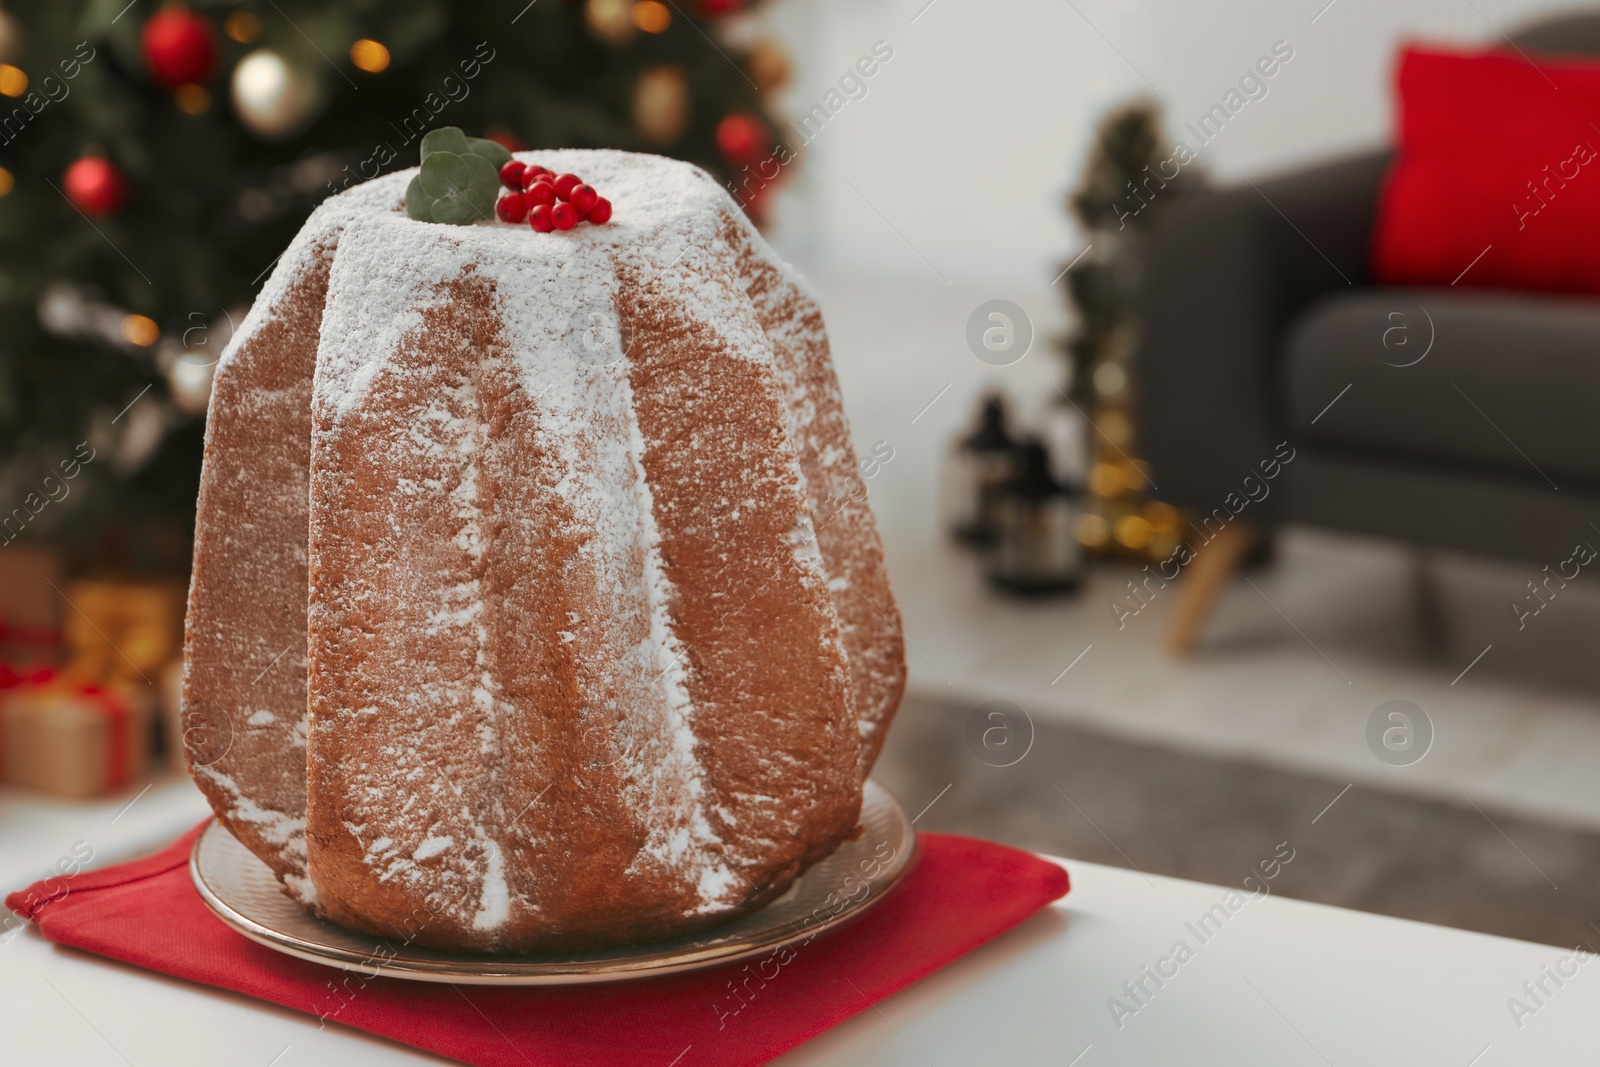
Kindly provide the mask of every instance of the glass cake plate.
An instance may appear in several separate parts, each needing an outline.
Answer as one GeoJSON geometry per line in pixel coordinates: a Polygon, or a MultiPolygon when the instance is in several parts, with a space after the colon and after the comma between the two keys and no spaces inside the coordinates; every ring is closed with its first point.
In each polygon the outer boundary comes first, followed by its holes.
{"type": "Polygon", "coordinates": [[[190,860],[191,875],[202,899],[228,925],[250,939],[291,956],[367,974],[434,982],[493,985],[553,985],[613,982],[690,971],[772,953],[786,946],[797,946],[858,917],[882,899],[912,867],[917,851],[915,829],[896,797],[872,780],[865,785],[861,814],[863,833],[805,872],[781,897],[748,916],[680,940],[579,954],[543,955],[491,955],[440,951],[398,941],[381,940],[313,916],[284,894],[270,869],[217,822],[211,823],[196,842],[190,860]]]}

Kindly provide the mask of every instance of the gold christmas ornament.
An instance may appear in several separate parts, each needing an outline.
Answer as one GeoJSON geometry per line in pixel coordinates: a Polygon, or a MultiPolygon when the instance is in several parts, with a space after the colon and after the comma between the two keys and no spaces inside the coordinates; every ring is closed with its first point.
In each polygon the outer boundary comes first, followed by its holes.
{"type": "Polygon", "coordinates": [[[4,167],[0,167],[0,197],[8,196],[14,187],[14,178],[11,172],[4,167]]]}
{"type": "Polygon", "coordinates": [[[636,85],[632,110],[634,124],[646,142],[654,146],[666,146],[679,139],[687,128],[690,115],[688,84],[687,76],[681,67],[669,65],[652,68],[642,73],[636,85]]]}
{"type": "Polygon", "coordinates": [[[241,122],[256,135],[267,140],[284,139],[300,131],[316,114],[318,103],[316,85],[307,74],[293,67],[279,54],[268,49],[258,49],[245,56],[235,68],[231,82],[231,94],[235,110],[241,122]]]}
{"type": "Polygon", "coordinates": [[[637,32],[631,17],[634,0],[587,0],[585,7],[585,20],[592,33],[603,42],[616,47],[624,46],[633,40],[637,32]]]}

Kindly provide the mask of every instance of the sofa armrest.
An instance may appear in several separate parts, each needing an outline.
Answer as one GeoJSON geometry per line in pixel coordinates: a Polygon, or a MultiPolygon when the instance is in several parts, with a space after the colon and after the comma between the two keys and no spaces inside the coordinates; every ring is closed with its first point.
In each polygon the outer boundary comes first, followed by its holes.
{"type": "MultiPolygon", "coordinates": [[[[1177,205],[1155,228],[1145,252],[1145,273],[1140,296],[1142,330],[1137,355],[1139,449],[1152,466],[1157,497],[1205,512],[1219,506],[1286,436],[1279,394],[1279,357],[1287,327],[1306,306],[1329,292],[1370,284],[1367,261],[1378,191],[1390,157],[1387,151],[1343,160],[1274,179],[1202,193],[1177,205]]],[[[1272,521],[1278,499],[1276,494],[1251,507],[1252,519],[1272,521]]]]}

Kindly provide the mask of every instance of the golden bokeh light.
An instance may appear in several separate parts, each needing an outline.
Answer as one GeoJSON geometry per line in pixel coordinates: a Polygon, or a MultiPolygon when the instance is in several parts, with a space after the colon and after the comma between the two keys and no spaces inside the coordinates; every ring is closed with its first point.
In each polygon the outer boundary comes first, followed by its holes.
{"type": "Polygon", "coordinates": [[[632,7],[631,16],[634,24],[639,30],[656,35],[663,32],[670,26],[672,15],[667,5],[656,0],[641,0],[632,7]]]}
{"type": "Polygon", "coordinates": [[[690,109],[688,79],[683,67],[667,65],[652,68],[642,73],[636,83],[633,106],[633,122],[649,145],[660,146],[671,144],[684,134],[690,119],[690,109]]]}
{"type": "Polygon", "coordinates": [[[183,84],[174,91],[174,101],[177,107],[186,114],[197,116],[205,113],[211,106],[211,95],[204,87],[194,84],[183,84]]]}
{"type": "Polygon", "coordinates": [[[1099,413],[1096,424],[1097,430],[1117,448],[1130,448],[1132,436],[1132,421],[1127,413],[1123,409],[1112,408],[1099,413]]]}
{"type": "Polygon", "coordinates": [[[152,319],[146,316],[137,314],[129,314],[123,318],[121,325],[121,335],[128,343],[142,347],[153,345],[160,337],[159,325],[152,319]]]}
{"type": "Polygon", "coordinates": [[[8,64],[0,64],[0,94],[10,97],[20,97],[27,89],[29,81],[25,72],[18,67],[8,64]]]}
{"type": "Polygon", "coordinates": [[[587,0],[585,7],[585,19],[591,31],[602,40],[614,46],[623,46],[634,38],[636,31],[631,19],[632,0],[587,0]]]}
{"type": "Polygon", "coordinates": [[[1169,529],[1176,528],[1182,519],[1176,507],[1159,501],[1152,501],[1145,506],[1144,515],[1156,529],[1169,529]]]}
{"type": "Polygon", "coordinates": [[[1081,516],[1077,525],[1077,536],[1082,545],[1092,548],[1103,548],[1110,540],[1110,528],[1105,518],[1099,514],[1089,513],[1081,516]]]}
{"type": "Polygon", "coordinates": [[[1151,523],[1139,515],[1131,514],[1120,517],[1113,526],[1113,533],[1117,543],[1131,549],[1143,549],[1151,543],[1154,533],[1151,523]]]}
{"type": "Polygon", "coordinates": [[[1089,489],[1095,495],[1103,498],[1116,496],[1127,488],[1127,481],[1121,468],[1111,463],[1099,462],[1092,466],[1088,476],[1089,489]]]}
{"type": "Polygon", "coordinates": [[[378,73],[387,69],[391,61],[390,53],[386,46],[375,40],[364,38],[354,42],[350,49],[350,57],[356,68],[369,73],[378,73]]]}
{"type": "Polygon", "coordinates": [[[249,44],[255,41],[260,33],[261,26],[259,18],[250,11],[240,10],[230,14],[224,22],[224,31],[229,38],[243,44],[249,44]]]}

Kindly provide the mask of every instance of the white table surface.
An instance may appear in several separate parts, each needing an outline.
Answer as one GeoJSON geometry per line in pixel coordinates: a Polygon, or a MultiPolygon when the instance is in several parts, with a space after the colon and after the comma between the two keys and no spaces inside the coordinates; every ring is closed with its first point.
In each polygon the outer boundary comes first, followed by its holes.
{"type": "MultiPolygon", "coordinates": [[[[781,1064],[931,1067],[991,1064],[1087,1067],[1174,1064],[1494,1067],[1600,1061],[1600,960],[1566,965],[1578,973],[1535,1003],[1521,990],[1572,952],[1267,896],[1244,904],[1203,944],[1187,925],[1224,899],[1227,889],[1064,859],[1074,884],[1070,895],[1009,934],[783,1057],[781,1064]],[[1119,1029],[1107,1004],[1182,939],[1195,951],[1164,984],[1119,1029]],[[1536,1009],[1516,1023],[1507,1004],[1514,996],[1536,1009]]],[[[445,1062],[382,1040],[252,1000],[206,989],[49,944],[30,926],[0,946],[0,1064],[289,1067],[445,1062]]],[[[192,824],[192,799],[179,784],[154,789],[143,824],[128,814],[108,825],[119,804],[87,805],[47,822],[47,829],[21,837],[14,803],[0,809],[10,823],[0,871],[14,889],[18,866],[43,866],[40,856],[97,832],[103,840],[130,839],[192,824]]],[[[691,1048],[676,1067],[706,1063],[691,1048]]],[[[546,1067],[535,1049],[528,1062],[546,1067]]]]}

